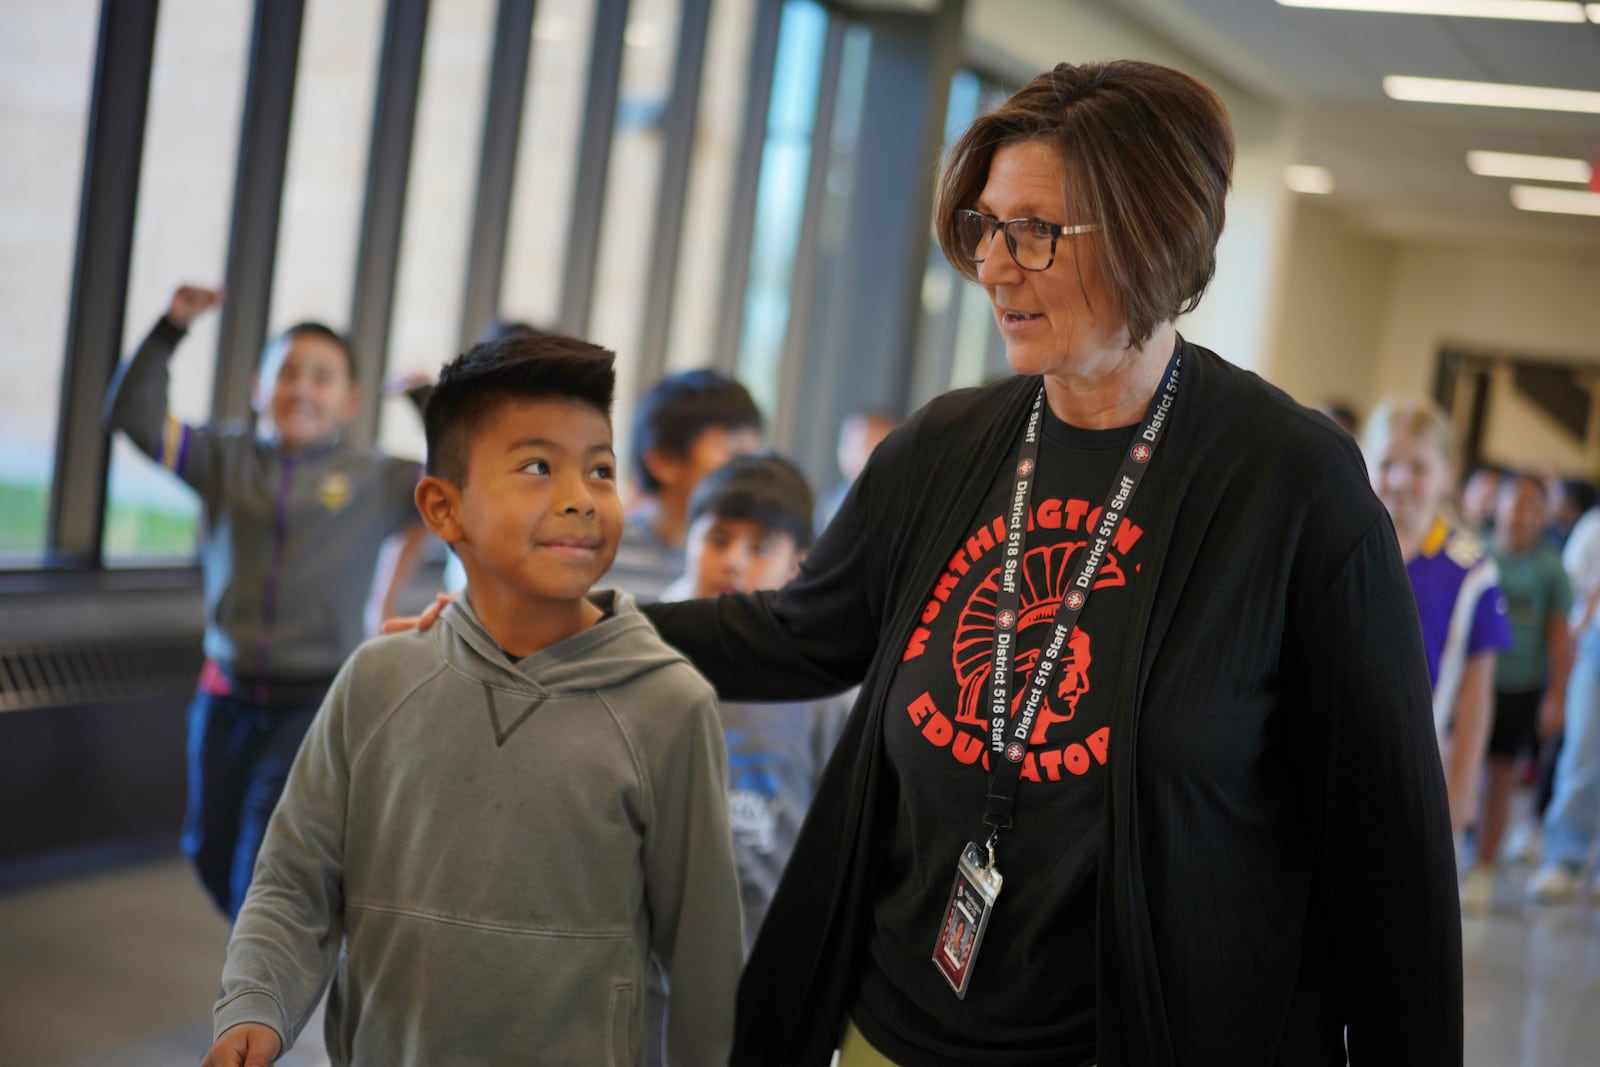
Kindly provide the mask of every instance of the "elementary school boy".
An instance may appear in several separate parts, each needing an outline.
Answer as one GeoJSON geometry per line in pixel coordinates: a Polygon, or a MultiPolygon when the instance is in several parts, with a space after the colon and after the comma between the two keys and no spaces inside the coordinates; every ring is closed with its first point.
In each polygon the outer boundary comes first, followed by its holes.
{"type": "Polygon", "coordinates": [[[653,955],[671,974],[680,1006],[668,1031],[668,1062],[696,1066],[727,1062],[741,949],[739,909],[726,809],[727,759],[711,689],[620,593],[590,591],[615,554],[622,526],[609,417],[614,378],[611,353],[571,338],[516,338],[481,345],[445,367],[427,407],[428,474],[416,488],[417,505],[427,526],[461,555],[469,584],[431,630],[380,638],[361,647],[342,669],[295,763],[228,948],[207,1067],[273,1058],[294,1041],[331,977],[325,1044],[335,1064],[637,1064],[641,1058],[646,960],[653,955]]]}
{"type": "Polygon", "coordinates": [[[683,569],[689,498],[704,476],[736,456],[752,453],[761,445],[762,415],[744,385],[715,371],[701,369],[668,375],[645,392],[635,406],[630,454],[631,474],[641,496],[629,511],[612,581],[644,602],[656,599],[683,569]]]}
{"type": "MultiPolygon", "coordinates": [[[[365,636],[364,612],[384,542],[404,530],[412,548],[423,534],[412,498],[421,466],[346,440],[342,433],[360,405],[352,352],[342,337],[318,322],[295,325],[265,346],[253,400],[261,425],[186,425],[168,414],[169,361],[193,319],[221,302],[216,290],[187,286],[177,288],[166,313],[116,375],[106,400],[106,423],[197,491],[202,504],[204,533],[200,553],[206,607],[205,664],[189,714],[188,797],[181,842],[216,907],[233,917],[242,903],[263,833],[302,737],[341,663],[365,636]]],[[[411,551],[402,551],[387,580],[392,588],[403,581],[411,551]]]]}
{"type": "MultiPolygon", "coordinates": [[[[729,805],[744,916],[746,946],[753,943],[819,780],[851,705],[848,699],[837,697],[816,701],[780,703],[719,703],[719,711],[730,758],[729,805]]],[[[667,598],[711,597],[724,593],[779,589],[794,576],[813,539],[814,496],[803,474],[787,460],[774,455],[752,455],[734,459],[702,480],[690,501],[686,575],[667,598]]]]}

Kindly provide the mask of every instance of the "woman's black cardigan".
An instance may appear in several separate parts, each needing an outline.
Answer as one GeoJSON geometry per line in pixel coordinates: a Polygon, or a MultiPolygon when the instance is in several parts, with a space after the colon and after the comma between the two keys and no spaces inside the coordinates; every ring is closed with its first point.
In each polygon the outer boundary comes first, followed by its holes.
{"type": "MultiPolygon", "coordinates": [[[[1344,1064],[1347,1030],[1350,1064],[1460,1065],[1463,1048],[1461,941],[1452,838],[1417,614],[1392,529],[1349,436],[1258,378],[1183,340],[1183,376],[1166,435],[1140,489],[1135,513],[1157,551],[1137,587],[1136,628],[1121,645],[1097,892],[1098,1064],[1102,1067],[1344,1064]]],[[[937,576],[960,547],[995,476],[1010,463],[1038,378],[1017,378],[937,398],[882,444],[793,582],[780,593],[651,606],[646,612],[730,700],[801,699],[862,685],[739,987],[735,1065],[826,1065],[845,1018],[874,898],[873,876],[894,824],[894,798],[882,740],[888,683],[937,576]]]]}

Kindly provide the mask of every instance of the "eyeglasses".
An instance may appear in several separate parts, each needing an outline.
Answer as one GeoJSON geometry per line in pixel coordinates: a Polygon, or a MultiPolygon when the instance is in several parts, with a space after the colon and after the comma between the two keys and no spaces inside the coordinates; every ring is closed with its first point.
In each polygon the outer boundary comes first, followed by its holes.
{"type": "Polygon", "coordinates": [[[1034,218],[1019,218],[1003,221],[974,210],[960,210],[955,213],[955,228],[960,252],[973,263],[984,262],[995,230],[1003,231],[1007,248],[1018,267],[1033,272],[1045,271],[1053,264],[1057,241],[1063,235],[1076,235],[1100,229],[1098,224],[1059,225],[1034,218]]]}

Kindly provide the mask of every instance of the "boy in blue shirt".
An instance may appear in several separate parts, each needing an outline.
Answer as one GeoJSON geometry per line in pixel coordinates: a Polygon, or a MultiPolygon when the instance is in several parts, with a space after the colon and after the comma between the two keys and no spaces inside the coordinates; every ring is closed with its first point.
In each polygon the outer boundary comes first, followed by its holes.
{"type": "MultiPolygon", "coordinates": [[[[420,466],[346,440],[342,433],[359,406],[353,354],[344,340],[323,324],[301,323],[269,342],[262,356],[254,402],[264,425],[186,425],[169,414],[169,361],[192,320],[221,301],[218,291],[186,286],[176,290],[167,312],[115,376],[106,401],[106,423],[193,488],[201,497],[204,530],[200,551],[206,603],[205,664],[189,716],[188,797],[182,841],[203,885],[220,910],[232,917],[243,899],[265,827],[301,739],[341,663],[366,635],[364,615],[381,549],[387,538],[403,531],[415,542],[422,534],[412,497],[420,466]]],[[[389,581],[405,579],[398,568],[389,581]]]]}
{"type": "MultiPolygon", "coordinates": [[[[744,916],[746,945],[752,944],[792,848],[815,788],[850,708],[851,700],[836,696],[827,700],[789,703],[739,703],[721,700],[718,706],[730,757],[730,813],[744,916]]],[[[794,577],[813,539],[814,495],[800,470],[775,454],[738,457],[710,474],[697,486],[690,503],[686,574],[664,595],[664,600],[710,597],[725,593],[777,590],[794,577]]]]}
{"type": "Polygon", "coordinates": [[[727,1062],[742,953],[738,901],[726,810],[727,760],[710,687],[654,630],[623,593],[591,591],[615,556],[622,526],[609,417],[613,383],[612,354],[570,337],[512,338],[479,346],[445,368],[427,407],[428,473],[415,492],[426,525],[460,556],[469,584],[429,631],[399,634],[362,645],[341,670],[297,757],[229,945],[207,1067],[269,1062],[292,1044],[331,978],[325,1045],[334,1064],[429,1065],[447,1063],[635,1064],[642,1057],[645,965],[652,956],[673,976],[680,1007],[668,1034],[668,1063],[686,1066],[727,1062]]]}
{"type": "MultiPolygon", "coordinates": [[[[743,917],[745,946],[753,944],[823,771],[851,706],[853,693],[817,701],[781,703],[740,703],[720,700],[717,707],[728,750],[728,805],[743,917]]],[[[740,456],[708,474],[698,483],[687,506],[686,571],[661,593],[663,601],[710,597],[725,593],[778,589],[795,576],[813,540],[814,497],[804,475],[787,460],[771,454],[740,456]]],[[[669,994],[659,975],[652,973],[650,981],[647,1066],[659,1065],[662,1018],[675,1018],[683,1009],[676,987],[669,994]]]]}

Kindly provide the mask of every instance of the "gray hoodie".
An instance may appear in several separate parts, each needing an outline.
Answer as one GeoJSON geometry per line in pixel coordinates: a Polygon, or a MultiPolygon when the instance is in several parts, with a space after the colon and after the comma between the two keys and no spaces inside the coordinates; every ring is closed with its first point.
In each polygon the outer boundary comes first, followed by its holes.
{"type": "Polygon", "coordinates": [[[248,1021],[266,1023],[291,1045],[332,978],[325,1037],[332,1062],[395,1065],[503,1063],[630,1065],[641,1061],[645,966],[652,952],[672,974],[674,1009],[669,1030],[669,1063],[701,1065],[726,1063],[742,954],[739,904],[726,805],[727,763],[713,692],[620,593],[594,597],[615,612],[588,630],[517,662],[507,658],[462,599],[451,605],[433,630],[381,638],[360,647],[341,671],[306,738],[269,827],[250,889],[229,942],[214,1032],[248,1021]]]}

